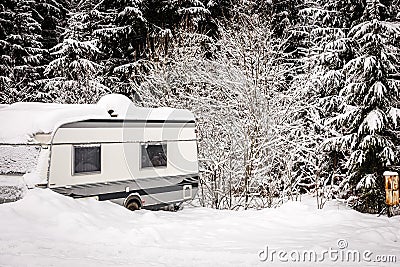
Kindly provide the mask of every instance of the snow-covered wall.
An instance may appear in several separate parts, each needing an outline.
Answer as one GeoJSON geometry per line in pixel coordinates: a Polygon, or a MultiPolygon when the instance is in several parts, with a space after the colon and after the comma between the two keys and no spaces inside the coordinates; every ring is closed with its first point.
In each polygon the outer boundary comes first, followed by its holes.
{"type": "Polygon", "coordinates": [[[40,150],[39,147],[33,146],[0,146],[0,175],[7,174],[21,174],[33,171],[36,167],[37,162],[40,150]]]}

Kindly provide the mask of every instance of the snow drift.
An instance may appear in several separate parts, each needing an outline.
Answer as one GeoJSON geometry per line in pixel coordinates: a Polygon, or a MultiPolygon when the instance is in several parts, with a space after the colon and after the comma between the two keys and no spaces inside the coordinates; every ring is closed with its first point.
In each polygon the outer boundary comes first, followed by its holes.
{"type": "MultiPolygon", "coordinates": [[[[0,228],[3,232],[0,236],[0,265],[13,266],[69,266],[73,265],[78,266],[277,266],[289,264],[278,262],[263,262],[258,259],[258,252],[267,246],[271,249],[298,250],[318,250],[337,248],[338,238],[348,241],[348,248],[354,250],[370,250],[375,255],[396,255],[400,261],[400,232],[399,227],[400,217],[389,218],[363,214],[350,210],[338,202],[330,202],[324,210],[316,210],[315,198],[307,198],[301,202],[290,202],[276,209],[238,211],[218,210],[203,208],[186,208],[178,212],[155,212],[143,210],[133,213],[123,207],[107,202],[99,202],[92,199],[73,199],[59,195],[47,189],[29,190],[25,198],[19,201],[0,205],[0,228]]],[[[371,262],[354,263],[325,261],[319,266],[392,266],[386,264],[371,262]]],[[[295,262],[295,266],[312,266],[314,262],[295,262]]]]}

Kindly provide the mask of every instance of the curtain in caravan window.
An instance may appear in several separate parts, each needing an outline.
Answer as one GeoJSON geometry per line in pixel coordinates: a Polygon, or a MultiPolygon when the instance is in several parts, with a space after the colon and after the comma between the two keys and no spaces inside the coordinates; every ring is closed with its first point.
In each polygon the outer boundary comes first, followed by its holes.
{"type": "Polygon", "coordinates": [[[101,146],[81,147],[76,146],[75,148],[74,146],[74,173],[100,172],[101,170],[101,146]]]}
{"type": "Polygon", "coordinates": [[[141,147],[141,166],[142,168],[151,167],[158,167],[167,166],[167,145],[165,144],[143,144],[141,147]]]}

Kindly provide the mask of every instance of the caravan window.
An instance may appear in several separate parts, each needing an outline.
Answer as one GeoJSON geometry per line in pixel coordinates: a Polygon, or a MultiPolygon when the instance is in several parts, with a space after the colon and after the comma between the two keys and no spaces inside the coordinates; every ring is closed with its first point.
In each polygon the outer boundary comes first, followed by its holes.
{"type": "Polygon", "coordinates": [[[99,146],[74,146],[74,166],[73,173],[76,174],[84,173],[101,172],[101,147],[99,146]]]}
{"type": "Polygon", "coordinates": [[[141,147],[141,166],[142,168],[153,167],[166,167],[167,165],[167,144],[142,144],[141,147]]]}

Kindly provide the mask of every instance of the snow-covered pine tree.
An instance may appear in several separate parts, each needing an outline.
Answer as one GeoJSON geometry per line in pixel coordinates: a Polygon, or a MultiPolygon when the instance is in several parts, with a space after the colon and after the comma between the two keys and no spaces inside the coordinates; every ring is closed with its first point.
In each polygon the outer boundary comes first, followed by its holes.
{"type": "Polygon", "coordinates": [[[355,197],[354,207],[358,210],[365,212],[379,212],[384,202],[383,180],[382,174],[386,167],[397,162],[397,153],[395,145],[400,111],[396,109],[399,99],[399,84],[390,77],[398,72],[395,66],[398,59],[399,49],[393,41],[400,34],[399,25],[389,21],[381,21],[381,12],[387,7],[378,0],[368,0],[363,17],[363,21],[352,28],[347,36],[352,39],[357,56],[348,62],[342,70],[345,77],[345,86],[339,93],[344,100],[341,110],[341,114],[335,117],[332,121],[336,123],[341,136],[329,139],[326,144],[328,149],[350,153],[346,165],[348,171],[347,178],[343,181],[342,186],[349,194],[355,197]]]}
{"type": "Polygon", "coordinates": [[[307,64],[306,69],[306,73],[311,75],[312,90],[315,90],[314,94],[319,101],[321,116],[322,119],[331,117],[337,113],[338,107],[341,101],[339,94],[340,89],[343,88],[345,78],[342,72],[342,68],[348,61],[354,57],[354,50],[352,47],[352,40],[347,35],[352,23],[359,21],[362,14],[361,10],[362,3],[358,0],[353,1],[341,0],[335,1],[321,0],[317,2],[310,2],[307,7],[303,8],[299,13],[303,16],[303,20],[309,33],[309,43],[310,47],[306,60],[307,64]]]}
{"type": "Polygon", "coordinates": [[[54,59],[48,64],[45,70],[46,79],[40,80],[39,83],[43,85],[43,89],[40,93],[40,97],[45,101],[68,103],[91,103],[96,102],[103,95],[110,90],[102,84],[102,73],[103,67],[96,62],[98,57],[101,53],[97,46],[99,41],[92,37],[93,25],[96,21],[95,17],[97,13],[91,11],[91,6],[88,0],[84,6],[82,1],[78,6],[72,8],[68,16],[67,26],[65,31],[62,35],[62,41],[49,50],[54,59]]]}
{"type": "Polygon", "coordinates": [[[0,67],[0,89],[2,92],[0,95],[0,103],[8,103],[13,101],[9,99],[11,94],[13,94],[13,90],[12,71],[13,66],[12,49],[11,51],[12,43],[8,40],[8,36],[12,34],[15,26],[13,22],[15,16],[15,12],[13,11],[15,6],[15,1],[8,0],[3,2],[0,6],[0,56],[1,60],[0,67]]]}
{"type": "MultiPolygon", "coordinates": [[[[305,85],[307,89],[308,101],[314,108],[314,121],[309,125],[314,130],[307,130],[317,135],[319,140],[329,138],[337,135],[337,132],[329,126],[325,125],[325,122],[338,113],[339,106],[342,100],[339,94],[340,89],[344,87],[345,78],[342,72],[342,68],[352,56],[351,41],[347,36],[349,20],[350,16],[355,17],[350,10],[355,8],[347,1],[324,1],[310,2],[299,12],[303,18],[304,29],[306,29],[308,33],[309,52],[305,58],[305,70],[306,74],[309,78],[305,85]]],[[[328,154],[322,153],[318,140],[316,144],[315,149],[319,151],[314,157],[318,163],[310,185],[315,185],[316,193],[318,197],[322,197],[321,200],[328,195],[336,191],[337,178],[345,171],[341,169],[341,164],[344,155],[337,151],[332,151],[328,154]]],[[[319,202],[319,207],[322,208],[322,202],[319,202]]],[[[308,184],[305,180],[304,184],[308,184]]]]}
{"type": "MultiPolygon", "coordinates": [[[[47,50],[55,46],[58,42],[62,33],[62,29],[64,29],[66,25],[67,21],[66,16],[69,8],[68,3],[64,0],[35,0],[36,6],[35,10],[36,10],[35,16],[37,20],[41,25],[41,30],[42,42],[43,48],[47,50]]],[[[48,61],[50,57],[45,52],[46,61],[48,61]]],[[[46,64],[49,62],[45,62],[46,64]]]]}
{"type": "Polygon", "coordinates": [[[113,91],[123,93],[131,96],[136,93],[132,90],[131,83],[132,80],[137,80],[152,67],[152,61],[156,61],[165,56],[169,53],[170,41],[176,31],[210,31],[209,21],[208,19],[210,13],[201,1],[194,0],[178,1],[132,1],[120,0],[118,1],[102,1],[98,8],[103,18],[100,22],[95,34],[100,40],[100,48],[104,55],[103,59],[105,62],[108,84],[113,91]]]}
{"type": "Polygon", "coordinates": [[[39,70],[42,58],[41,29],[40,25],[34,17],[35,12],[35,2],[23,0],[19,1],[8,0],[0,3],[0,56],[2,60],[0,67],[0,88],[3,92],[0,96],[0,102],[7,103],[12,103],[18,101],[29,101],[32,97],[32,82],[36,79],[40,78],[40,72],[39,70]]]}
{"type": "Polygon", "coordinates": [[[205,0],[203,2],[207,8],[210,12],[213,19],[230,19],[233,13],[232,9],[233,3],[235,1],[229,0],[225,0],[209,1],[205,0]]]}
{"type": "MultiPolygon", "coordinates": [[[[272,1],[267,1],[266,6],[269,6],[266,10],[267,12],[270,11],[271,27],[274,35],[278,37],[283,37],[287,31],[290,31],[301,19],[299,15],[299,7],[305,4],[303,0],[288,1],[270,0],[272,1]]],[[[261,12],[265,12],[265,10],[260,10],[261,12]]]]}
{"type": "Polygon", "coordinates": [[[283,49],[285,57],[277,64],[285,64],[287,68],[291,70],[285,74],[288,86],[289,86],[295,76],[302,73],[302,68],[304,63],[302,59],[307,51],[307,31],[301,26],[302,17],[299,12],[300,8],[305,4],[304,0],[283,1],[279,0],[271,0],[269,1],[254,1],[255,6],[263,7],[265,4],[265,8],[260,8],[257,15],[261,15],[266,21],[269,21],[269,27],[272,31],[273,35],[277,42],[283,49]]]}
{"type": "Polygon", "coordinates": [[[141,59],[150,57],[147,42],[147,37],[149,34],[148,20],[144,17],[142,9],[142,1],[131,0],[127,0],[110,1],[106,0],[99,3],[97,7],[100,19],[94,34],[99,40],[99,47],[102,53],[102,59],[105,70],[105,83],[112,91],[124,94],[132,98],[134,93],[131,87],[131,79],[140,75],[141,71],[148,65],[142,63],[141,59]]]}
{"type": "MultiPolygon", "coordinates": [[[[211,13],[203,1],[195,0],[171,1],[167,2],[163,1],[152,0],[147,2],[146,8],[142,8],[145,16],[149,22],[152,31],[157,31],[157,26],[161,29],[170,29],[174,35],[178,30],[182,31],[201,32],[209,35],[213,35],[213,33],[207,31],[207,26],[213,22],[210,16],[211,13]]],[[[216,3],[211,2],[206,3],[215,8],[216,3]]]]}
{"type": "MultiPolygon", "coordinates": [[[[144,14],[148,20],[151,34],[150,35],[149,42],[156,60],[160,56],[166,56],[171,50],[169,51],[171,41],[171,37],[188,38],[193,33],[204,35],[215,39],[218,35],[218,28],[209,8],[213,8],[214,12],[218,12],[220,3],[218,4],[212,1],[187,0],[166,2],[154,0],[148,2],[147,8],[144,9],[144,14]],[[167,32],[171,34],[168,35],[164,34],[167,32]]],[[[207,51],[210,44],[205,38],[202,48],[203,48],[203,51],[207,51]]],[[[211,55],[210,51],[206,54],[210,57],[211,55]]]]}

